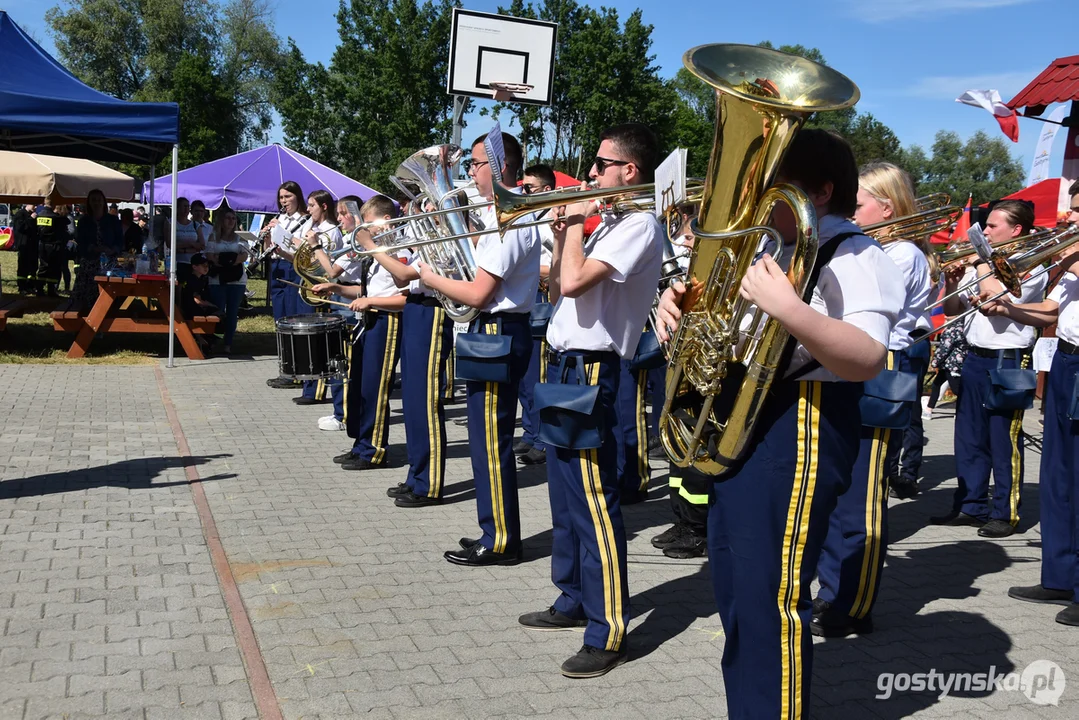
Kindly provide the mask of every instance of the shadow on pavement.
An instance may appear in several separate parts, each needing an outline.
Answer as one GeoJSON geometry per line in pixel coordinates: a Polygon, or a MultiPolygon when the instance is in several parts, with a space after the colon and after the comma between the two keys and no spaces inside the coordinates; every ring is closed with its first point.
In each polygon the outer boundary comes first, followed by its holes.
{"type": "MultiPolygon", "coordinates": [[[[187,480],[168,482],[153,482],[165,470],[201,465],[215,459],[231,457],[229,454],[184,457],[176,456],[132,459],[84,469],[61,471],[0,482],[0,499],[41,496],[107,486],[134,489],[158,488],[192,484],[187,480]]],[[[227,473],[201,478],[200,482],[206,482],[234,478],[236,473],[227,473]]]]}

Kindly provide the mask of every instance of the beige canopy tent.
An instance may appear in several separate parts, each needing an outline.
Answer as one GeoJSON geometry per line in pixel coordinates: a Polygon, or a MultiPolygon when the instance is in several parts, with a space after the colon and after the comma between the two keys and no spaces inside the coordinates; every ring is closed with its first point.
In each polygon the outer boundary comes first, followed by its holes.
{"type": "Polygon", "coordinates": [[[0,150],[0,201],[12,203],[37,203],[49,198],[53,204],[84,203],[88,192],[96,188],[101,190],[109,201],[130,201],[134,196],[134,182],[131,177],[89,160],[0,150]]]}

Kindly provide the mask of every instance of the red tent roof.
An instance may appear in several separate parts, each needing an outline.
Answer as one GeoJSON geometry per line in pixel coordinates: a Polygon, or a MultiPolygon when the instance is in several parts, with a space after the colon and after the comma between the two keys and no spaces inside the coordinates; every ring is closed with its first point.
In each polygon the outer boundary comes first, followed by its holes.
{"type": "Polygon", "coordinates": [[[1075,55],[1056,59],[1010,101],[1006,103],[1009,108],[1016,109],[1024,107],[1028,108],[1026,115],[1038,115],[1049,104],[1079,99],[1079,55],[1075,55]]]}
{"type": "Polygon", "coordinates": [[[1059,203],[1062,178],[1050,178],[1011,194],[1001,199],[1015,199],[1028,200],[1034,203],[1035,219],[1035,225],[1051,228],[1055,226],[1059,219],[1059,203]]]}

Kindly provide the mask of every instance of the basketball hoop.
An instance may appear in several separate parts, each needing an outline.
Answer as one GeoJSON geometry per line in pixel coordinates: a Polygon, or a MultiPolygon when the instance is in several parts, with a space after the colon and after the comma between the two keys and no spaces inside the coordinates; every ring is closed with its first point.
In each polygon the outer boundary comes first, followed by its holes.
{"type": "Polygon", "coordinates": [[[534,89],[534,85],[522,83],[495,81],[491,81],[487,83],[490,89],[494,91],[492,98],[496,101],[511,101],[518,95],[527,93],[534,89]]]}

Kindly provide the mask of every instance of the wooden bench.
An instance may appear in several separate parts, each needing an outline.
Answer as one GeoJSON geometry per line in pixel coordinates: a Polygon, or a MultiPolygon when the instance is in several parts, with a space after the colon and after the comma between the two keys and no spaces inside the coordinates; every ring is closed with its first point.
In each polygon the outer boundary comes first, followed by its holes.
{"type": "Polygon", "coordinates": [[[9,318],[15,318],[22,317],[25,312],[25,299],[19,296],[8,296],[6,297],[0,297],[0,333],[6,329],[6,320],[9,318]]]}

